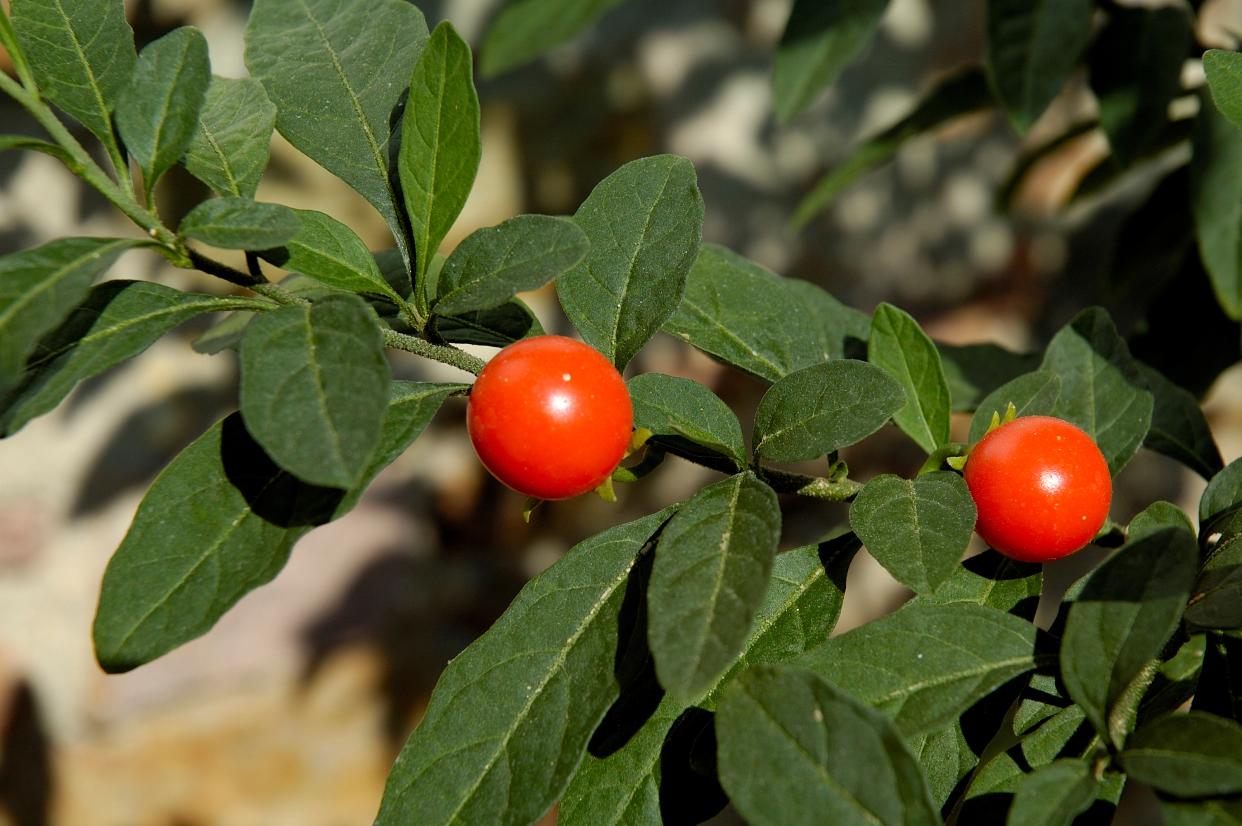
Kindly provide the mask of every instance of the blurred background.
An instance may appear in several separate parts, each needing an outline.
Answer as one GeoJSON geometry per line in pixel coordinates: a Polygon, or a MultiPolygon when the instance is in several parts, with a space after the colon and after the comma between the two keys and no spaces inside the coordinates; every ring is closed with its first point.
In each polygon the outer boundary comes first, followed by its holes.
{"type": "MultiPolygon", "coordinates": [[[[235,354],[199,355],[188,347],[207,322],[164,338],[140,358],[81,386],[65,405],[0,444],[0,823],[123,826],[329,826],[372,822],[392,758],[417,721],[443,664],[491,624],[523,584],[587,535],[686,497],[714,474],[676,459],[610,505],[592,496],[541,506],[525,525],[522,497],[499,486],[477,464],[466,436],[462,400],[450,399],[426,434],[379,479],[353,513],[306,536],[277,580],[246,598],[206,636],[126,676],[104,676],[91,655],[90,628],[102,573],[150,480],[173,455],[237,404],[235,354]]],[[[1121,220],[1179,157],[1160,157],[1120,186],[1084,194],[1078,185],[1107,152],[1098,130],[1069,141],[1030,170],[1004,211],[994,198],[1022,153],[1093,113],[1094,100],[1080,77],[1024,138],[994,112],[968,117],[904,144],[892,163],[858,181],[800,231],[790,229],[790,214],[820,175],[855,144],[903,117],[938,78],[982,55],[983,0],[892,0],[876,41],[809,110],[784,127],[774,121],[770,89],[771,54],[789,14],[790,0],[629,0],[606,13],[588,32],[540,61],[494,79],[480,79],[484,156],[474,191],[444,250],[473,230],[524,212],[571,213],[601,178],[634,157],[673,151],[694,161],[706,206],[704,240],[724,244],[780,273],[816,282],[859,310],[889,300],[910,310],[933,336],[948,343],[995,342],[1016,350],[1036,350],[1082,306],[1099,300],[1121,220]]],[[[47,156],[10,152],[0,156],[0,254],[66,235],[134,234],[124,218],[47,156]]],[[[324,210],[351,224],[375,249],[392,245],[381,220],[361,198],[277,137],[258,199],[324,210]]],[[[239,0],[136,0],[127,4],[139,47],[179,25],[199,26],[210,42],[214,73],[243,77],[242,34],[249,6],[239,0]]],[[[1172,461],[1142,450],[1120,478],[1112,516],[1122,522],[1154,498],[1170,499],[1193,512],[1204,482],[1172,461]]],[[[764,386],[659,335],[631,369],[684,374],[709,385],[747,420],[764,386]]],[[[841,631],[890,610],[907,595],[862,553],[853,565],[841,631]]],[[[1206,387],[1206,412],[1226,463],[1242,455],[1242,373],[1234,368],[1206,387]]],[[[915,471],[924,457],[892,428],[844,455],[858,477],[915,471]]],[[[783,547],[814,541],[844,521],[845,507],[787,498],[783,547]]],[[[132,251],[108,274],[218,293],[228,284],[168,267],[154,254],[132,251]]],[[[447,18],[477,47],[497,0],[417,0],[430,25],[447,18]]],[[[1213,0],[1202,10],[1200,39],[1232,48],[1229,31],[1242,31],[1242,1],[1213,0]]],[[[169,225],[208,193],[181,171],[167,176],[158,195],[169,225]]],[[[394,355],[394,368],[403,378],[460,379],[455,370],[394,355]]],[[[525,296],[549,330],[569,333],[550,290],[525,296]]],[[[3,98],[0,119],[4,132],[38,132],[21,110],[3,98]]],[[[1117,822],[1141,822],[1124,810],[1117,822]]]]}

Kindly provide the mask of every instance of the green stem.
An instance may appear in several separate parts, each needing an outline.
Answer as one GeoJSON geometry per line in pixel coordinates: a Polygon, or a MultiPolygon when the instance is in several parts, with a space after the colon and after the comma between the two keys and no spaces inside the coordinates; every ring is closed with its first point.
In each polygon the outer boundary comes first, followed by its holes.
{"type": "Polygon", "coordinates": [[[613,473],[611,478],[615,481],[622,482],[634,482],[644,477],[661,465],[666,455],[665,451],[655,444],[650,444],[646,448],[642,459],[637,463],[628,467],[618,467],[613,473]]]}
{"type": "Polygon", "coordinates": [[[486,364],[483,360],[457,348],[447,345],[433,344],[422,339],[385,329],[384,334],[385,345],[391,348],[410,352],[460,369],[478,376],[486,364]]]}
{"type": "Polygon", "coordinates": [[[0,5],[0,45],[3,45],[10,55],[19,78],[23,86],[38,99],[38,91],[30,67],[18,45],[15,34],[7,14],[0,5]]]}

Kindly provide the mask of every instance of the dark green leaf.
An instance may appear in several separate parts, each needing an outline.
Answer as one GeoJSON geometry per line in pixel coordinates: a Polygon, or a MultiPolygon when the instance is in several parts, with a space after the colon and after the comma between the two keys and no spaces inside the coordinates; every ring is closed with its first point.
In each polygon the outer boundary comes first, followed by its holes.
{"type": "Polygon", "coordinates": [[[123,0],[15,0],[11,4],[12,22],[21,48],[38,80],[40,92],[65,112],[83,124],[114,154],[118,144],[112,131],[111,116],[118,97],[127,85],[137,59],[131,29],[127,21],[123,0]]]}
{"type": "Polygon", "coordinates": [[[1064,759],[1051,763],[1036,770],[1019,781],[1006,821],[1006,826],[1069,826],[1077,815],[1086,810],[1094,801],[1098,783],[1089,764],[1081,760],[1064,759]]]}
{"type": "Polygon", "coordinates": [[[1194,535],[1194,527],[1189,518],[1180,508],[1166,501],[1156,501],[1135,516],[1127,527],[1126,536],[1127,540],[1132,542],[1166,528],[1180,528],[1194,535]]]}
{"type": "Polygon", "coordinates": [[[1171,714],[1153,721],[1133,733],[1120,757],[1121,763],[1131,777],[1158,790],[1185,797],[1217,796],[1242,792],[1242,726],[1233,721],[1201,712],[1191,712],[1184,714],[1171,714]]]}
{"type": "Polygon", "coordinates": [[[198,123],[185,154],[184,162],[187,170],[219,195],[252,198],[268,161],[270,142],[276,119],[276,108],[268,98],[261,83],[252,79],[234,79],[212,76],[198,117],[198,123]]]}
{"type": "Polygon", "coordinates": [[[500,306],[519,292],[537,289],[580,262],[590,247],[586,235],[571,220],[539,215],[522,215],[506,221],[498,226],[480,229],[468,236],[451,254],[440,272],[434,309],[437,314],[456,315],[500,306]]]}
{"type": "Polygon", "coordinates": [[[779,462],[790,462],[813,458],[855,443],[878,430],[906,401],[900,384],[883,370],[866,362],[842,359],[816,365],[794,372],[774,384],[761,399],[755,415],[754,448],[758,455],[779,462]]]}
{"type": "Polygon", "coordinates": [[[1117,729],[1112,711],[1135,677],[1157,656],[1176,627],[1190,592],[1196,570],[1197,550],[1193,535],[1180,528],[1165,528],[1126,544],[1092,574],[1069,609],[1060,655],[1062,676],[1071,698],[1082,707],[1097,730],[1118,746],[1126,733],[1117,729]]]}
{"type": "Polygon", "coordinates": [[[1040,564],[1018,562],[989,549],[962,562],[931,598],[940,603],[967,602],[985,606],[1017,615],[1029,620],[1033,619],[1043,586],[1043,568],[1040,564]]]}
{"type": "Polygon", "coordinates": [[[1165,826],[1242,826],[1242,798],[1232,797],[1215,800],[1202,800],[1190,802],[1170,799],[1160,799],[1160,811],[1163,817],[1165,826]]]}
{"type": "Polygon", "coordinates": [[[95,286],[83,304],[74,309],[60,326],[41,340],[29,359],[23,379],[7,396],[0,396],[0,435],[10,436],[32,419],[56,407],[78,383],[142,352],[164,334],[185,321],[200,314],[227,310],[268,309],[272,304],[245,298],[219,298],[207,295],[186,293],[154,283],[113,280],[95,286]]]}
{"type": "Polygon", "coordinates": [[[372,0],[362,3],[351,0],[255,0],[246,31],[246,63],[253,77],[260,81],[277,109],[276,127],[289,142],[354,188],[376,207],[398,238],[403,238],[398,201],[389,179],[390,138],[395,124],[392,113],[405,92],[415,64],[427,38],[426,23],[420,10],[406,0],[372,0]]]}
{"type": "Polygon", "coordinates": [[[706,487],[682,507],[661,535],[648,593],[649,641],[660,683],[672,696],[689,703],[714,684],[743,649],[768,585],[780,532],[781,516],[775,492],[748,471],[706,487]]]}
{"type": "Polygon", "coordinates": [[[1242,55],[1236,52],[1213,49],[1204,52],[1203,63],[1209,88],[1214,102],[1219,111],[1236,126],[1242,129],[1242,55]]]}
{"type": "Polygon", "coordinates": [[[806,672],[757,666],[739,677],[723,694],[716,723],[720,779],[736,808],[753,826],[796,826],[800,824],[883,824],[887,826],[919,826],[941,823],[916,760],[891,723],[876,711],[806,672]]]}
{"type": "MultiPolygon", "coordinates": [[[[711,708],[722,688],[747,665],[781,662],[826,639],[838,619],[844,595],[844,579],[854,548],[821,561],[821,554],[830,553],[827,546],[810,545],[784,552],[776,556],[767,595],[757,614],[748,642],[728,672],[693,704],[711,708]]],[[[660,822],[661,749],[668,731],[682,711],[682,704],[666,696],[658,709],[626,746],[605,759],[586,758],[579,767],[561,801],[559,820],[560,826],[627,826],[634,823],[660,822]]],[[[676,796],[678,789],[668,790],[676,796]]]]}
{"type": "Polygon", "coordinates": [[[868,361],[884,369],[900,383],[906,395],[906,404],[893,415],[894,423],[929,453],[949,441],[951,404],[948,384],[936,347],[909,314],[887,303],[881,303],[874,311],[868,345],[868,361]]]}
{"type": "Polygon", "coordinates": [[[383,295],[400,304],[401,298],[382,275],[375,259],[365,244],[352,229],[324,213],[312,210],[288,210],[295,222],[295,233],[278,244],[274,244],[261,253],[262,257],[289,271],[295,271],[330,287],[353,292],[383,295]]]}
{"type": "Polygon", "coordinates": [[[544,334],[544,330],[538,319],[523,302],[516,298],[498,307],[451,317],[434,317],[433,324],[437,334],[447,342],[477,344],[487,346],[502,347],[526,337],[544,334]]]}
{"type": "Polygon", "coordinates": [[[191,444],[161,473],[143,499],[130,530],[107,567],[94,626],[95,650],[100,663],[109,672],[126,671],[152,660],[207,631],[240,597],[271,579],[282,568],[295,541],[313,527],[339,517],[354,505],[368,482],[422,432],[445,398],[463,386],[393,381],[381,439],[361,485],[350,493],[303,484],[274,464],[248,434],[239,414],[232,414],[191,444]]]}
{"type": "Polygon", "coordinates": [[[1192,18],[1181,7],[1133,8],[1118,6],[1110,9],[1107,24],[1095,39],[1090,53],[1090,84],[1099,101],[1101,125],[1108,137],[1114,157],[1124,166],[1157,139],[1167,123],[1169,103],[1181,93],[1180,72],[1192,45],[1192,18]]]}
{"type": "Polygon", "coordinates": [[[27,358],[44,335],[56,328],[85,297],[93,281],[111,266],[123,251],[141,243],[133,240],[102,238],[65,238],[0,258],[0,392],[10,387],[21,377],[27,358]]]}
{"type": "Polygon", "coordinates": [[[980,402],[972,419],[968,438],[971,445],[977,442],[988,432],[994,413],[1004,419],[1009,404],[1013,403],[1018,417],[1033,415],[1053,415],[1057,413],[1061,389],[1061,380],[1054,372],[1042,369],[1021,375],[996,389],[980,402]]]}
{"type": "Polygon", "coordinates": [[[628,580],[640,551],[672,511],[667,510],[603,532],[575,546],[567,555],[525,586],[503,616],[444,670],[431,697],[425,716],[402,750],[389,777],[377,822],[379,826],[415,823],[478,823],[523,824],[538,820],[558,798],[580,760],[593,730],[619,692],[613,672],[620,609],[628,580]]]}
{"type": "Polygon", "coordinates": [[[1242,319],[1242,133],[1209,101],[1207,91],[1200,93],[1200,106],[1195,121],[1191,170],[1191,202],[1199,251],[1220,305],[1231,319],[1242,319]]]}
{"type": "MultiPolygon", "coordinates": [[[[403,116],[398,168],[406,211],[410,221],[416,257],[415,284],[420,285],[433,255],[459,214],[473,185],[481,156],[479,103],[473,83],[471,50],[447,21],[438,24],[414,67],[409,96],[403,116]]],[[[423,286],[416,286],[415,300],[424,310],[433,294],[423,286]]],[[[486,308],[478,306],[460,306],[457,311],[486,308]]]]}
{"type": "Polygon", "coordinates": [[[1187,621],[1199,627],[1229,630],[1242,629],[1242,536],[1233,536],[1218,545],[1204,564],[1185,615],[1187,621]]]}
{"type": "Polygon", "coordinates": [[[990,107],[993,101],[984,76],[980,70],[971,68],[946,80],[928,92],[915,109],[900,121],[854,148],[846,159],[835,165],[798,204],[791,221],[796,228],[804,225],[858,178],[892,159],[907,140],[929,131],[957,117],[990,107]]]}
{"type": "Polygon", "coordinates": [[[507,71],[529,61],[573,37],[606,10],[618,4],[623,0],[510,0],[488,30],[483,47],[482,69],[485,74],[494,75],[507,71]]]}
{"type": "Polygon", "coordinates": [[[0,152],[15,149],[37,151],[55,158],[69,166],[74,163],[70,155],[60,146],[38,139],[23,135],[0,135],[0,152]]]}
{"type": "Polygon", "coordinates": [[[906,737],[936,730],[952,722],[976,701],[1011,679],[1035,667],[1035,626],[1013,615],[981,605],[962,603],[938,604],[920,599],[891,614],[834,638],[801,656],[796,662],[892,717],[906,737]]]}
{"type": "Polygon", "coordinates": [[[139,57],[128,85],[118,99],[115,114],[118,129],[127,149],[139,164],[146,192],[150,193],[161,176],[180,159],[187,149],[195,132],[211,75],[207,43],[200,31],[192,27],[181,27],[147,45],[139,57]]]}
{"type": "Polygon", "coordinates": [[[1092,0],[988,0],[986,61],[991,84],[1013,123],[1022,132],[1034,123],[1056,96],[1071,73],[1091,36],[1092,0]]]}
{"type": "Polygon", "coordinates": [[[771,382],[802,368],[845,356],[853,338],[861,345],[869,334],[870,322],[866,315],[845,306],[821,289],[807,282],[783,278],[721,246],[704,244],[689,274],[684,298],[674,315],[664,324],[664,330],[719,360],[771,382]]]}
{"type": "Polygon", "coordinates": [[[906,739],[908,744],[921,767],[927,780],[933,800],[937,806],[943,807],[957,786],[977,766],[978,758],[963,735],[961,725],[954,724],[935,732],[906,739]]]}
{"type": "Polygon", "coordinates": [[[849,513],[850,524],[872,555],[896,579],[920,594],[934,591],[956,571],[972,535],[976,517],[974,502],[961,476],[952,472],[940,471],[921,475],[912,481],[888,474],[873,478],[852,503],[849,513]]]}
{"type": "Polygon", "coordinates": [[[290,241],[298,233],[299,223],[296,213],[283,205],[257,202],[247,198],[227,196],[215,198],[202,202],[185,215],[178,228],[178,235],[224,249],[261,250],[277,247],[290,241]]]}
{"type": "Polygon", "coordinates": [[[699,251],[704,207],[693,165],[681,156],[660,155],[629,162],[599,183],[578,210],[573,219],[585,231],[591,246],[587,257],[557,280],[557,293],[565,313],[584,339],[622,369],[646,342],[674,313],[686,288],[687,277],[699,251]]]}
{"type": "Polygon", "coordinates": [[[1201,531],[1205,537],[1214,532],[1222,532],[1222,538],[1226,539],[1242,533],[1242,459],[1236,459],[1212,477],[1200,498],[1198,515],[1201,531]]]}
{"type": "Polygon", "coordinates": [[[635,427],[646,428],[657,436],[680,438],[722,454],[732,460],[740,471],[746,466],[746,450],[740,423],[731,409],[707,388],[689,379],[646,372],[630,380],[628,386],[633,404],[635,427]]]}
{"type": "Polygon", "coordinates": [[[1041,355],[1014,353],[994,344],[955,345],[936,343],[950,389],[954,411],[975,411],[986,396],[1004,384],[1039,367],[1041,355]]]}
{"type": "Polygon", "coordinates": [[[307,482],[347,489],[357,484],[379,439],[389,378],[378,321],[370,308],[359,298],[343,294],[309,305],[290,305],[256,318],[247,328],[240,350],[242,370],[239,404],[248,430],[280,466],[307,482]]]}
{"type": "Polygon", "coordinates": [[[1154,402],[1125,343],[1119,336],[1107,312],[1098,307],[1083,311],[1059,332],[1048,345],[1041,369],[1053,372],[1061,378],[1061,391],[1057,407],[1058,415],[1082,428],[1095,441],[1107,460],[1112,474],[1116,475],[1127,463],[1144,439],[1150,427],[1154,402]]]}
{"type": "Polygon", "coordinates": [[[209,355],[213,355],[228,349],[236,350],[239,346],[247,326],[253,318],[253,314],[248,312],[235,312],[228,315],[213,325],[191,343],[191,347],[196,352],[209,355]]]}
{"type": "Polygon", "coordinates": [[[870,42],[887,7],[889,0],[848,0],[844,2],[825,3],[820,0],[796,0],[775,56],[772,81],[775,110],[779,119],[785,123],[807,107],[866,46],[870,42]]]}
{"type": "Polygon", "coordinates": [[[1196,398],[1187,391],[1170,381],[1159,372],[1141,363],[1135,363],[1146,388],[1153,396],[1154,404],[1151,427],[1144,441],[1144,446],[1177,460],[1201,475],[1205,479],[1210,479],[1223,468],[1223,461],[1208,424],[1196,398]]]}

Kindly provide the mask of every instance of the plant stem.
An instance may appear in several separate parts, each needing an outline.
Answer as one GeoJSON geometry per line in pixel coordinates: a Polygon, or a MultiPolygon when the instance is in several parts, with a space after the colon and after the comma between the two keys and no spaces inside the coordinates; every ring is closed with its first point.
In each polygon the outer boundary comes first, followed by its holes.
{"type": "Polygon", "coordinates": [[[384,334],[385,345],[391,348],[410,352],[460,369],[478,376],[486,364],[483,360],[453,346],[433,344],[422,339],[385,329],[384,334]]]}
{"type": "Polygon", "coordinates": [[[39,94],[32,73],[24,55],[17,44],[16,36],[7,14],[2,6],[0,6],[0,44],[5,47],[11,58],[18,76],[23,86],[37,99],[39,94]]]}

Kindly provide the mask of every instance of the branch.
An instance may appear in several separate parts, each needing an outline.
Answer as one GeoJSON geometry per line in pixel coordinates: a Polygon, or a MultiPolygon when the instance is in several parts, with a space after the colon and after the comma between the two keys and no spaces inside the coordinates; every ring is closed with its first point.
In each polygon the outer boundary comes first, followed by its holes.
{"type": "Polygon", "coordinates": [[[410,352],[460,369],[478,376],[486,364],[483,360],[453,346],[434,344],[421,339],[385,328],[384,333],[385,345],[391,348],[410,352]]]}

